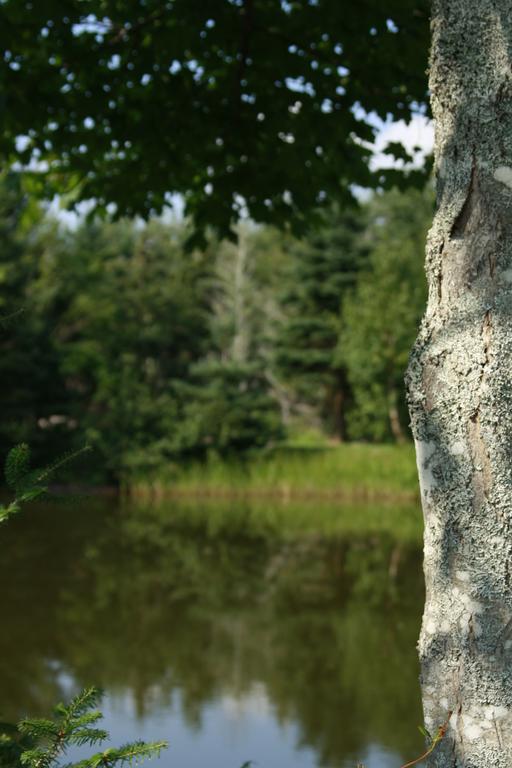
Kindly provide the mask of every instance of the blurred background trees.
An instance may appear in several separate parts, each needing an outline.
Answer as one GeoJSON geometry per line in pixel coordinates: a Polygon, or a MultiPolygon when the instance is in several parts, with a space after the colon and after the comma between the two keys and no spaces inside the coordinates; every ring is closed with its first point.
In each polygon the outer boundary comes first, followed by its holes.
{"type": "Polygon", "coordinates": [[[426,234],[431,222],[433,211],[433,199],[431,189],[420,192],[412,189],[405,195],[393,190],[383,195],[374,197],[367,206],[367,227],[365,232],[369,255],[364,270],[360,273],[355,289],[347,295],[343,307],[336,359],[343,362],[346,368],[350,388],[354,401],[351,413],[352,434],[360,438],[378,441],[393,439],[400,442],[407,439],[409,418],[404,397],[403,377],[414,336],[426,303],[426,285],[422,256],[426,234]]]}
{"type": "Polygon", "coordinates": [[[283,309],[283,323],[277,345],[278,368],[284,380],[290,384],[298,402],[306,404],[325,430],[340,440],[346,440],[349,435],[347,419],[351,403],[351,390],[348,380],[348,372],[344,360],[336,354],[341,328],[341,314],[344,303],[355,287],[358,274],[366,260],[368,253],[365,232],[365,210],[350,208],[345,213],[334,209],[324,216],[323,225],[307,239],[290,243],[288,265],[281,294],[283,309]]]}
{"type": "Polygon", "coordinates": [[[112,223],[86,219],[71,229],[33,204],[20,175],[12,173],[0,177],[0,317],[13,316],[0,331],[0,374],[4,383],[0,425],[0,452],[23,440],[33,445],[37,460],[90,442],[95,448],[91,477],[98,481],[123,480],[138,472],[176,462],[214,456],[243,458],[270,447],[313,438],[318,442],[346,440],[401,441],[408,439],[402,379],[407,357],[424,304],[423,243],[433,204],[431,190],[378,193],[355,209],[326,211],[316,232],[299,240],[271,228],[241,224],[237,245],[209,236],[206,247],[187,253],[184,245],[190,233],[186,222],[161,219],[147,223],[125,219],[112,223]]]}

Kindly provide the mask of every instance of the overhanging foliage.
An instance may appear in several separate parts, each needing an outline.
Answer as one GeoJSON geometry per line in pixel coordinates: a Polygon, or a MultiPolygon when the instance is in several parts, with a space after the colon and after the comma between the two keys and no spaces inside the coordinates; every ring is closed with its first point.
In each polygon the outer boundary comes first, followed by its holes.
{"type": "MultiPolygon", "coordinates": [[[[368,142],[374,139],[371,114],[407,120],[425,101],[429,3],[425,0],[349,0],[201,0],[42,0],[4,0],[0,4],[0,95],[3,125],[0,141],[0,156],[9,161],[36,162],[42,195],[71,190],[70,203],[93,198],[100,210],[112,202],[118,215],[149,214],[161,211],[172,193],[180,193],[195,224],[197,238],[209,224],[226,236],[243,210],[257,221],[293,225],[299,231],[318,207],[335,199],[344,203],[352,197],[352,184],[374,187],[400,181],[400,172],[370,172],[368,142]]],[[[420,179],[424,174],[418,170],[408,175],[420,179]]]]}

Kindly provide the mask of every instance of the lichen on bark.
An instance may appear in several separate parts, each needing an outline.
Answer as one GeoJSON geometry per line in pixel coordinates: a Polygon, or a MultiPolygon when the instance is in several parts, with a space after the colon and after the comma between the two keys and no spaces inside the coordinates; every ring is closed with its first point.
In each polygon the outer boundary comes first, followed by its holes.
{"type": "Polygon", "coordinates": [[[453,711],[445,738],[428,761],[432,767],[499,768],[512,765],[512,588],[509,569],[512,551],[512,9],[510,0],[435,0],[432,9],[432,45],[430,75],[433,113],[436,123],[435,162],[437,185],[437,210],[427,243],[426,269],[429,286],[428,306],[411,358],[407,376],[408,398],[417,455],[425,523],[425,560],[426,601],[419,646],[426,727],[434,729],[453,711]]]}

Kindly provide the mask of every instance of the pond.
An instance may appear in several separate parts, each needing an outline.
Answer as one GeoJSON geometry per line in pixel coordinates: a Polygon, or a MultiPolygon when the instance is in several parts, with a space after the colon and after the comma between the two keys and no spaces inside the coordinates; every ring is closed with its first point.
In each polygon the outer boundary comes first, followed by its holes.
{"type": "Polygon", "coordinates": [[[31,508],[1,529],[0,594],[0,720],[48,713],[54,704],[91,683],[103,687],[105,726],[116,745],[135,738],[169,740],[169,749],[151,764],[160,768],[237,768],[251,760],[257,768],[355,768],[360,761],[368,768],[396,768],[421,753],[423,741],[417,727],[422,721],[416,652],[423,597],[418,509],[375,508],[288,504],[284,511],[263,501],[255,508],[241,502],[140,504],[95,499],[31,508]]]}

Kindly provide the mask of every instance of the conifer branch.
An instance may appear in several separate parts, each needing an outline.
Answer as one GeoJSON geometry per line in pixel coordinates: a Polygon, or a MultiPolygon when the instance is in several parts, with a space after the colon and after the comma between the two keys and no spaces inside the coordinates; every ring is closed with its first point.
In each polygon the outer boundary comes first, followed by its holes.
{"type": "MultiPolygon", "coordinates": [[[[54,719],[35,718],[22,720],[18,725],[18,731],[26,739],[32,742],[32,746],[23,750],[19,757],[19,762],[11,768],[19,768],[19,764],[28,768],[56,768],[59,759],[70,746],[92,745],[105,741],[109,735],[107,731],[93,726],[103,717],[100,711],[92,709],[99,703],[102,694],[99,689],[92,687],[82,691],[66,705],[62,704],[56,705],[54,719]]],[[[146,759],[158,755],[167,745],[166,741],[152,742],[135,741],[117,748],[110,747],[76,763],[70,763],[64,768],[109,768],[141,762],[146,759]]]]}
{"type": "Polygon", "coordinates": [[[48,466],[38,469],[30,469],[30,449],[27,444],[23,443],[12,448],[8,455],[5,463],[4,474],[6,483],[10,489],[14,491],[14,497],[8,505],[0,505],[0,524],[20,510],[21,504],[31,502],[48,494],[48,489],[45,483],[55,472],[84,453],[91,450],[90,446],[85,446],[75,451],[66,453],[48,466]]]}

